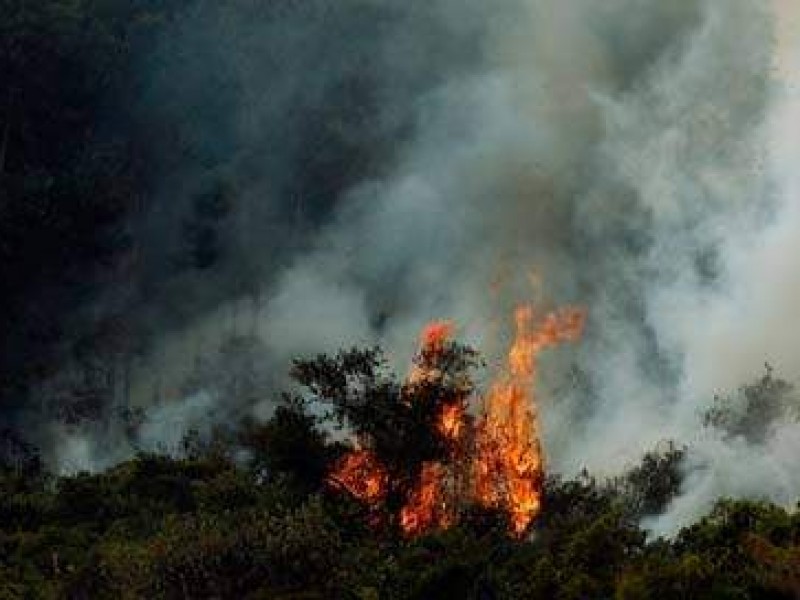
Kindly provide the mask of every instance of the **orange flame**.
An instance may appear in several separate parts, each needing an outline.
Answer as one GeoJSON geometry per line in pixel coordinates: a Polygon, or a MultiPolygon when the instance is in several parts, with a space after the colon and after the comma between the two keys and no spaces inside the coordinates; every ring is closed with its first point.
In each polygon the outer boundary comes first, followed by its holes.
{"type": "Polygon", "coordinates": [[[444,351],[445,345],[452,336],[454,329],[453,323],[449,321],[434,321],[425,326],[420,336],[420,349],[407,379],[407,385],[411,386],[425,382],[433,382],[442,375],[437,365],[438,360],[444,351]]]}
{"type": "MultiPolygon", "coordinates": [[[[406,535],[415,536],[436,529],[443,529],[451,525],[454,519],[453,510],[454,506],[445,482],[452,479],[452,473],[445,465],[435,462],[427,462],[422,465],[420,476],[406,504],[401,511],[400,518],[401,527],[406,535]]],[[[418,356],[408,378],[408,385],[434,381],[442,375],[437,363],[445,349],[445,345],[452,337],[455,328],[451,321],[437,321],[426,325],[420,337],[421,346],[418,356]]],[[[458,439],[462,432],[463,417],[466,410],[466,399],[456,396],[443,405],[437,424],[437,429],[450,446],[451,454],[457,446],[458,439]]]]}
{"type": "MultiPolygon", "coordinates": [[[[489,388],[481,415],[473,426],[466,413],[467,398],[456,397],[442,406],[437,428],[448,445],[450,463],[428,462],[423,464],[419,478],[400,514],[400,524],[406,535],[414,536],[436,529],[446,528],[456,521],[458,504],[472,501],[505,512],[509,516],[513,533],[522,535],[540,511],[544,470],[534,392],[539,352],[558,343],[579,339],[584,326],[585,311],[573,308],[562,309],[537,320],[531,306],[521,306],[515,312],[516,335],[506,357],[506,366],[489,388]]],[[[371,451],[360,449],[345,456],[329,476],[330,480],[370,506],[377,507],[385,498],[389,484],[386,470],[371,451]]],[[[422,333],[419,357],[408,377],[408,386],[440,377],[437,362],[455,328],[450,321],[439,321],[427,325],[422,333]]]]}
{"type": "Polygon", "coordinates": [[[423,350],[434,351],[432,352],[441,351],[447,341],[451,339],[455,328],[452,321],[435,321],[428,324],[424,327],[420,339],[423,350]]]}
{"type": "Polygon", "coordinates": [[[434,462],[426,462],[423,466],[419,481],[407,503],[401,511],[401,526],[405,534],[409,536],[415,536],[436,529],[446,528],[452,524],[453,518],[446,497],[446,491],[443,485],[447,475],[446,470],[442,464],[434,462]]]}
{"type": "Polygon", "coordinates": [[[506,511],[509,515],[514,533],[523,534],[541,509],[541,493],[544,469],[534,391],[538,355],[546,347],[579,338],[583,328],[585,312],[575,309],[565,309],[549,314],[537,325],[532,307],[522,306],[515,311],[516,336],[507,356],[507,365],[504,373],[491,385],[485,401],[484,412],[476,427],[474,463],[474,496],[479,503],[506,511]]]}
{"type": "Polygon", "coordinates": [[[388,475],[378,459],[370,450],[358,449],[347,454],[340,460],[328,478],[331,483],[346,490],[356,498],[371,506],[375,506],[385,498],[388,487],[388,475]]]}
{"type": "Polygon", "coordinates": [[[445,405],[442,410],[438,425],[439,431],[445,439],[451,442],[456,442],[462,435],[464,428],[464,418],[465,408],[461,403],[455,402],[453,404],[445,405]]]}

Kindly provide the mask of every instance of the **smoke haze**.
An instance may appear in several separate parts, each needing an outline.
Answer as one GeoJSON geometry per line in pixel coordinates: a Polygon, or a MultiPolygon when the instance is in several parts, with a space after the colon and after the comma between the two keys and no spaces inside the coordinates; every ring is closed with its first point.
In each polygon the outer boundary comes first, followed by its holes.
{"type": "MultiPolygon", "coordinates": [[[[551,469],[616,474],[664,438],[690,444],[684,492],[652,527],[667,534],[704,512],[719,495],[769,496],[778,501],[794,501],[800,487],[792,462],[800,443],[800,427],[782,423],[763,445],[720,438],[702,428],[698,414],[717,392],[732,390],[761,373],[766,360],[788,380],[800,373],[800,342],[790,327],[800,298],[800,187],[793,133],[800,133],[800,101],[776,70],[776,15],[752,0],[660,2],[656,0],[510,0],[503,2],[440,0],[406,6],[355,0],[341,3],[300,2],[262,11],[249,2],[196,3],[142,62],[143,92],[139,118],[163,144],[159,170],[154,175],[157,200],[131,223],[141,243],[135,286],[103,291],[91,308],[92,315],[129,302],[133,321],[148,340],[131,368],[131,403],[150,408],[144,426],[147,447],[175,443],[174,433],[206,412],[221,421],[248,413],[267,414],[292,357],[378,342],[403,370],[422,324],[437,317],[456,320],[461,338],[479,348],[492,364],[505,344],[512,305],[532,298],[542,310],[568,302],[588,308],[588,330],[582,344],[551,352],[543,368],[541,414],[551,469]],[[211,256],[195,251],[193,269],[173,267],[189,221],[188,232],[210,232],[211,256]],[[244,354],[252,387],[242,394],[210,373],[228,373],[244,354]],[[220,338],[253,337],[252,346],[221,347],[220,338]],[[213,354],[213,367],[196,365],[198,354],[213,354]]],[[[55,436],[61,468],[98,467],[131,451],[123,443],[84,429],[55,436]]],[[[781,45],[781,70],[792,66],[793,49],[781,45]]]]}

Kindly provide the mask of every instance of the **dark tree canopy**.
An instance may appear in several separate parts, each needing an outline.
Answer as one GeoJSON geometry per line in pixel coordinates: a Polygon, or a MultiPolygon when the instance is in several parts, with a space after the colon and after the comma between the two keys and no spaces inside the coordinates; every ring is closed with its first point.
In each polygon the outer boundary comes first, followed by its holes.
{"type": "Polygon", "coordinates": [[[718,429],[730,437],[740,436],[751,443],[763,443],[777,423],[797,421],[800,416],[800,406],[792,384],[775,375],[772,367],[766,363],[764,374],[754,382],[741,386],[736,394],[725,396],[716,396],[712,406],[703,413],[702,417],[704,425],[718,429]]]}
{"type": "Polygon", "coordinates": [[[295,361],[292,375],[328,413],[330,418],[372,452],[388,472],[387,510],[396,525],[400,509],[406,504],[425,462],[448,460],[449,446],[438,425],[444,407],[455,402],[466,402],[473,390],[472,372],[480,363],[473,349],[451,342],[435,353],[424,350],[415,359],[415,367],[436,371],[436,377],[424,377],[417,381],[401,381],[389,371],[388,366],[379,349],[342,351],[334,357],[321,355],[312,360],[295,361]]]}

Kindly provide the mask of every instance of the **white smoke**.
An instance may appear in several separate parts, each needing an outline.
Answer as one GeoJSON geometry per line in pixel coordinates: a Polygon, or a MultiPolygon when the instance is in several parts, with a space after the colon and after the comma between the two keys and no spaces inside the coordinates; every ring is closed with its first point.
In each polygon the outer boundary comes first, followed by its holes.
{"type": "MultiPolygon", "coordinates": [[[[496,9],[483,41],[485,68],[450,78],[417,100],[417,137],[406,147],[390,176],[354,188],[315,248],[285,274],[268,307],[264,328],[278,328],[275,351],[314,352],[321,347],[378,341],[400,360],[410,352],[417,329],[429,318],[450,317],[462,325],[462,334],[492,357],[501,346],[498,334],[512,302],[523,300],[530,270],[541,274],[546,303],[575,302],[588,304],[590,326],[577,362],[592,383],[591,403],[584,406],[574,397],[546,400],[543,412],[546,440],[553,468],[569,471],[585,466],[600,473],[621,470],[663,438],[689,443],[702,435],[698,412],[717,391],[729,390],[752,379],[767,360],[789,378],[800,371],[800,342],[790,327],[800,291],[800,253],[793,249],[798,232],[797,185],[785,177],[797,160],[785,141],[798,121],[777,97],[770,71],[773,59],[773,28],[765,8],[747,1],[666,3],[628,0],[607,3],[521,0],[496,9]],[[382,310],[391,316],[379,331],[369,326],[382,310]],[[505,278],[503,293],[493,296],[490,282],[505,278]]],[[[666,532],[707,509],[719,494],[765,494],[782,502],[800,492],[797,479],[785,476],[785,457],[794,435],[788,428],[760,448],[710,440],[691,447],[695,469],[673,511],[655,527],[666,532]]],[[[550,364],[551,381],[576,351],[561,350],[550,364]]],[[[462,6],[450,19],[471,10],[462,6]]]]}
{"type": "MultiPolygon", "coordinates": [[[[708,394],[721,386],[729,389],[752,377],[759,360],[768,360],[779,372],[795,379],[800,371],[800,342],[790,326],[796,317],[800,294],[800,182],[797,167],[800,155],[793,141],[800,132],[800,89],[795,85],[800,71],[800,29],[795,19],[793,30],[784,30],[777,49],[779,60],[778,84],[773,93],[771,109],[764,127],[770,150],[766,167],[777,203],[762,227],[748,223],[723,242],[727,276],[723,287],[703,304],[696,318],[701,327],[689,323],[689,314],[683,316],[677,327],[686,359],[682,392],[689,397],[708,394]]],[[[674,502],[667,514],[651,523],[655,531],[669,534],[701,515],[721,496],[772,500],[788,506],[796,503],[800,488],[795,464],[800,442],[800,423],[779,424],[763,444],[749,444],[741,439],[702,438],[692,443],[690,473],[683,486],[684,494],[674,502]]],[[[789,5],[778,15],[790,20],[789,5]]]]}
{"type": "MultiPolygon", "coordinates": [[[[543,309],[563,303],[585,304],[589,311],[588,332],[580,345],[555,350],[545,358],[541,391],[545,441],[551,468],[569,473],[584,467],[603,475],[625,469],[663,438],[690,444],[689,473],[682,495],[653,529],[668,533],[704,511],[721,494],[764,495],[783,503],[800,493],[800,484],[789,467],[799,433],[786,424],[761,446],[716,438],[702,430],[698,413],[717,391],[729,391],[753,379],[768,360],[784,378],[800,374],[800,342],[791,327],[800,296],[800,216],[796,140],[800,125],[797,91],[786,89],[775,73],[775,28],[767,6],[750,0],[605,0],[507,0],[435,0],[388,12],[373,24],[373,3],[357,2],[262,28],[255,20],[189,18],[175,45],[187,37],[203,49],[221,48],[222,64],[243,92],[227,146],[240,148],[233,168],[251,172],[261,156],[266,180],[244,186],[243,208],[228,232],[251,265],[219,281],[254,278],[264,301],[252,321],[267,350],[265,369],[284,373],[291,358],[349,346],[380,343],[396,366],[405,369],[420,327],[431,318],[454,318],[460,334],[493,361],[503,349],[513,304],[532,299],[543,309]],[[373,121],[339,125],[356,139],[403,131],[380,145],[386,164],[353,182],[328,210],[323,227],[282,270],[270,259],[283,238],[257,228],[258,216],[278,214],[281,194],[304,176],[303,165],[293,164],[304,123],[296,115],[326,115],[326,91],[358,63],[375,80],[373,121]],[[564,384],[576,372],[581,385],[564,384]]],[[[183,338],[166,345],[141,369],[146,382],[155,368],[173,372],[205,334],[221,330],[221,315],[235,311],[240,295],[230,305],[206,312],[183,338]]],[[[151,411],[144,431],[153,444],[173,439],[184,423],[228,398],[209,398],[151,411]]],[[[172,283],[199,297],[203,278],[172,283]]],[[[181,115],[185,99],[181,94],[166,105],[181,115]]],[[[782,68],[790,66],[792,53],[783,48],[782,68]]],[[[211,127],[200,139],[214,141],[217,132],[211,127]]],[[[171,182],[168,191],[189,185],[171,182]]]]}
{"type": "Polygon", "coordinates": [[[740,437],[729,439],[724,438],[716,432],[706,432],[690,445],[687,463],[684,467],[686,476],[682,486],[682,494],[673,501],[664,515],[647,519],[643,524],[656,534],[673,535],[682,527],[691,524],[708,512],[715,502],[721,498],[744,498],[756,500],[769,500],[790,507],[795,506],[800,490],[800,476],[796,467],[796,457],[800,449],[800,427],[796,423],[776,427],[764,444],[750,444],[740,437]]]}
{"type": "Polygon", "coordinates": [[[150,411],[138,431],[137,441],[141,450],[145,451],[181,454],[181,444],[192,430],[203,436],[208,436],[211,427],[215,421],[213,413],[219,401],[208,392],[203,391],[179,401],[165,404],[150,411]]]}

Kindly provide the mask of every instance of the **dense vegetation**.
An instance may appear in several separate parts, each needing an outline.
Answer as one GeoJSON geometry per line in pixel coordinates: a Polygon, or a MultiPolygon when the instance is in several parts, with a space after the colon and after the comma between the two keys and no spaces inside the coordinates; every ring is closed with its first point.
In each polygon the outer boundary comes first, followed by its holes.
{"type": "MultiPolygon", "coordinates": [[[[505,516],[477,506],[465,507],[458,525],[411,539],[398,534],[389,521],[369,519],[366,507],[326,482],[326,473],[348,447],[325,434],[338,423],[379,436],[414,422],[408,438],[395,436],[375,445],[387,460],[394,456],[400,479],[436,448],[435,422],[425,416],[430,410],[411,411],[387,374],[377,351],[354,351],[295,363],[294,378],[307,389],[303,397],[287,395],[268,422],[247,421],[206,438],[188,435],[178,457],[144,454],[101,473],[56,477],[44,471],[33,448],[20,446],[0,474],[0,598],[477,598],[794,598],[800,593],[800,514],[765,502],[721,500],[709,515],[669,540],[649,538],[639,524],[644,516],[661,513],[679,490],[685,449],[669,444],[645,456],[640,465],[613,480],[599,481],[585,473],[573,480],[552,476],[545,482],[544,511],[525,538],[509,537],[505,516]]],[[[434,404],[444,388],[422,387],[422,405],[434,404]]],[[[472,359],[457,362],[448,385],[461,381],[458,373],[473,366],[472,359]]]]}

